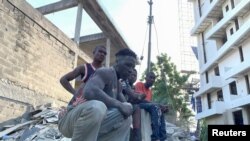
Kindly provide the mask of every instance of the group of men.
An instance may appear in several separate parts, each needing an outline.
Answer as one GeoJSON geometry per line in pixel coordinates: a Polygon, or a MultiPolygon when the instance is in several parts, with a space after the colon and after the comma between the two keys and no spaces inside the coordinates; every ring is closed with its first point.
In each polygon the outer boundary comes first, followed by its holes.
{"type": "Polygon", "coordinates": [[[140,109],[145,109],[151,116],[152,135],[151,136],[152,141],[164,141],[166,138],[166,133],[164,115],[162,112],[166,112],[166,107],[152,102],[152,92],[150,88],[153,84],[155,80],[155,75],[152,71],[146,75],[146,83],[138,82],[135,86],[133,85],[137,78],[137,74],[135,67],[137,60],[136,54],[131,49],[122,49],[116,53],[116,62],[111,68],[101,67],[106,55],[106,48],[103,46],[97,46],[93,52],[93,63],[87,63],[77,67],[72,71],[64,75],[60,80],[60,82],[65,89],[70,92],[73,96],[66,109],[64,109],[60,112],[58,126],[60,132],[66,137],[72,138],[72,141],[127,141],[131,140],[136,141],[141,141],[140,120],[140,109]],[[81,81],[83,82],[77,90],[72,87],[70,81],[78,77],[81,76],[81,81]],[[133,125],[132,133],[130,138],[130,126],[133,125]]]}

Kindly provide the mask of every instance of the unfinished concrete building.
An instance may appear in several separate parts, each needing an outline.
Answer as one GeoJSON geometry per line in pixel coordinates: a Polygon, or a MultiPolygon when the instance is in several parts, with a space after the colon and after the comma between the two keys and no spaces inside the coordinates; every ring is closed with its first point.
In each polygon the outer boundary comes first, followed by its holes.
{"type": "Polygon", "coordinates": [[[71,70],[76,66],[85,62],[92,62],[92,49],[97,45],[106,45],[108,53],[106,60],[106,66],[108,66],[114,62],[114,53],[121,48],[128,48],[128,46],[125,42],[103,10],[95,0],[64,0],[35,9],[24,0],[0,0],[0,122],[22,115],[31,106],[35,106],[47,103],[53,103],[59,106],[66,104],[71,97],[71,95],[60,85],[59,80],[62,75],[71,70]],[[81,12],[83,8],[89,15],[102,31],[102,33],[80,37],[80,33],[78,31],[81,25],[80,20],[77,20],[76,25],[75,36],[73,40],[68,37],[59,29],[43,16],[46,14],[54,12],[78,6],[77,18],[81,18],[81,12]]]}
{"type": "Polygon", "coordinates": [[[250,53],[250,42],[249,38],[250,34],[250,0],[188,0],[194,3],[195,25],[191,31],[192,35],[197,36],[198,40],[198,49],[201,84],[199,90],[194,95],[196,98],[196,120],[206,119],[207,124],[219,124],[248,125],[250,122],[250,84],[249,80],[250,70],[249,58],[247,57],[250,53]]]}

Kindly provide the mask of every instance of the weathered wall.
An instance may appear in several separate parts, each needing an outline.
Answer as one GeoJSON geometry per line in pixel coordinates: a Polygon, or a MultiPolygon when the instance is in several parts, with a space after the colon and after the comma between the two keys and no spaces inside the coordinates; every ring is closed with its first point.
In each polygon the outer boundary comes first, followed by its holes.
{"type": "Polygon", "coordinates": [[[23,0],[0,0],[0,104],[0,122],[21,115],[26,110],[26,106],[30,104],[34,106],[51,102],[55,103],[58,105],[64,105],[72,96],[63,89],[59,82],[61,76],[72,69],[74,64],[74,50],[76,50],[76,44],[72,41],[42,15],[23,0]]]}

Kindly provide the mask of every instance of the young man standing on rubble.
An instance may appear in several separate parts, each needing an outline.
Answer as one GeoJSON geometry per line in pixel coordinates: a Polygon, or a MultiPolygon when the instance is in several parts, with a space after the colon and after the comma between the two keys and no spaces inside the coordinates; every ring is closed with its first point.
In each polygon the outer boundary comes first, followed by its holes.
{"type": "Polygon", "coordinates": [[[128,49],[124,49],[119,51],[116,55],[116,63],[113,67],[109,68],[101,68],[97,70],[94,74],[88,81],[82,91],[77,91],[84,94],[83,100],[84,102],[68,110],[66,114],[59,117],[58,127],[60,131],[63,135],[67,137],[72,138],[72,141],[128,141],[131,122],[132,106],[126,102],[125,98],[122,93],[121,88],[120,79],[126,80],[129,76],[131,72],[134,68],[136,63],[136,54],[132,50],[128,49]]]}
{"type": "Polygon", "coordinates": [[[89,78],[94,72],[97,69],[101,67],[107,53],[106,51],[106,47],[102,46],[96,46],[93,52],[93,62],[91,63],[87,63],[79,66],[75,68],[75,69],[61,77],[60,82],[63,87],[69,92],[74,95],[76,92],[76,91],[72,86],[70,83],[70,81],[71,81],[79,76],[81,77],[81,81],[84,83],[86,83],[86,82],[89,78]]]}
{"type": "Polygon", "coordinates": [[[60,82],[63,87],[69,92],[74,95],[73,96],[71,100],[70,99],[69,105],[73,105],[75,106],[83,102],[81,97],[83,96],[82,93],[77,93],[77,91],[81,91],[85,85],[80,85],[80,89],[79,87],[78,90],[75,90],[70,83],[70,81],[78,77],[79,75],[81,78],[81,82],[84,84],[85,84],[95,71],[97,69],[101,67],[107,53],[106,51],[106,47],[102,46],[96,46],[93,52],[93,62],[84,64],[77,67],[75,69],[61,77],[60,82]]]}

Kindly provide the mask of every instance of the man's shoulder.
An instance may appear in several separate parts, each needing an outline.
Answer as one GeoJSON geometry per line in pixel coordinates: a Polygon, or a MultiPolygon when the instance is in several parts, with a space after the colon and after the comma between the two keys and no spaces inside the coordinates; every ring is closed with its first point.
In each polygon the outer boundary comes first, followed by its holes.
{"type": "Polygon", "coordinates": [[[104,75],[113,75],[112,72],[113,74],[114,70],[113,68],[104,67],[100,67],[102,68],[98,68],[96,71],[96,73],[104,75]]]}
{"type": "Polygon", "coordinates": [[[83,68],[83,71],[88,63],[83,63],[85,64],[82,64],[75,68],[77,69],[77,68],[82,70],[83,68]]]}
{"type": "Polygon", "coordinates": [[[114,69],[113,68],[101,67],[103,68],[98,68],[95,73],[95,75],[102,79],[103,81],[108,82],[115,77],[112,77],[116,75],[114,69]]]}
{"type": "Polygon", "coordinates": [[[102,68],[98,68],[97,71],[105,72],[109,72],[113,71],[113,68],[107,67],[100,67],[102,68]]]}

